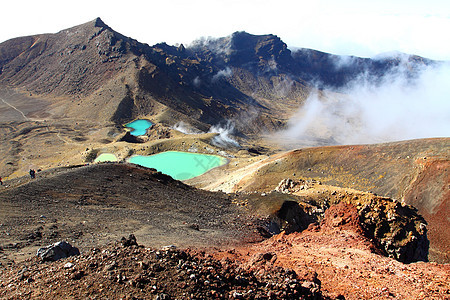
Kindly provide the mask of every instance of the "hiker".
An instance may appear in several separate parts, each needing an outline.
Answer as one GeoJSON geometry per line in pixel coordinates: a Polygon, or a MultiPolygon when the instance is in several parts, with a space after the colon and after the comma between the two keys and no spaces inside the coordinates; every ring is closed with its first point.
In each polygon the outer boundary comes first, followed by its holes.
{"type": "Polygon", "coordinates": [[[2,177],[0,177],[0,185],[3,185],[2,177]]]}
{"type": "Polygon", "coordinates": [[[34,169],[30,169],[30,171],[29,171],[31,179],[34,179],[35,177],[36,171],[34,169]]]}

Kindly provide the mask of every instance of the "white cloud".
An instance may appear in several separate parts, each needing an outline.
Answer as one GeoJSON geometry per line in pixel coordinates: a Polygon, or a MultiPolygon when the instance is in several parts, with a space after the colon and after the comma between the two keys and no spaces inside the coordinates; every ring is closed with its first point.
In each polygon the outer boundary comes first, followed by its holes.
{"type": "Polygon", "coordinates": [[[423,69],[417,78],[413,79],[405,77],[406,72],[401,68],[387,75],[381,84],[374,84],[372,78],[360,78],[352,83],[339,94],[325,92],[325,97],[314,93],[310,95],[306,102],[290,120],[287,130],[276,134],[280,141],[286,140],[291,146],[326,144],[350,144],[373,143],[421,138],[438,137],[450,137],[450,83],[450,64],[444,64],[437,67],[428,67],[423,69]]]}
{"type": "Polygon", "coordinates": [[[219,71],[213,76],[212,81],[214,82],[222,78],[227,78],[231,76],[232,76],[233,72],[232,71],[228,66],[227,68],[219,71]]]}

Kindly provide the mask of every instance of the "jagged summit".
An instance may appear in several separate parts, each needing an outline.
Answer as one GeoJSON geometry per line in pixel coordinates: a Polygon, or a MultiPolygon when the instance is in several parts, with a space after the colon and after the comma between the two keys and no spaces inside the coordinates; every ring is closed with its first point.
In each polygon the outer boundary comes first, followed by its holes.
{"type": "MultiPolygon", "coordinates": [[[[100,17],[98,17],[94,19],[85,23],[78,25],[65,30],[81,29],[85,29],[86,30],[98,28],[109,29],[112,31],[113,31],[111,27],[106,24],[100,17]]],[[[64,30],[60,31],[62,32],[66,31],[64,30]]]]}
{"type": "Polygon", "coordinates": [[[96,27],[108,27],[110,26],[106,25],[100,17],[98,17],[92,21],[94,22],[94,23],[96,27]]]}
{"type": "MultiPolygon", "coordinates": [[[[54,34],[45,34],[44,37],[51,39],[57,39],[61,42],[72,43],[86,43],[93,35],[97,35],[104,31],[108,32],[112,35],[120,35],[110,27],[99,17],[91,20],[91,21],[62,30],[54,34]]],[[[122,37],[125,38],[125,36],[122,37]]]]}
{"type": "Polygon", "coordinates": [[[258,55],[259,54],[265,55],[268,53],[273,53],[274,48],[275,49],[283,51],[287,49],[287,45],[277,36],[272,34],[260,35],[255,35],[248,33],[244,31],[239,31],[234,33],[230,36],[231,40],[231,46],[234,50],[238,51],[254,49],[258,55]],[[266,47],[270,45],[272,47],[266,47]],[[267,50],[266,54],[264,50],[267,50]]]}
{"type": "Polygon", "coordinates": [[[290,51],[287,46],[278,36],[270,34],[264,35],[253,35],[243,31],[238,31],[226,37],[214,39],[202,39],[193,43],[191,50],[202,55],[207,59],[212,55],[219,64],[237,67],[242,67],[254,72],[264,73],[276,71],[276,66],[286,69],[285,66],[290,64],[292,59],[290,51]]]}

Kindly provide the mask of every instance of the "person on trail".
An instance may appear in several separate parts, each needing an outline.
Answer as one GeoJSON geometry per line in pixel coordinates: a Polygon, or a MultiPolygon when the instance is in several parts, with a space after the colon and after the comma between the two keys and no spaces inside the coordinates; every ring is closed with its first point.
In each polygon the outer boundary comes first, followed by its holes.
{"type": "Polygon", "coordinates": [[[34,169],[30,169],[30,171],[29,171],[31,179],[34,179],[35,177],[36,171],[34,169]]]}
{"type": "Polygon", "coordinates": [[[0,177],[0,185],[3,185],[2,177],[0,177]]]}

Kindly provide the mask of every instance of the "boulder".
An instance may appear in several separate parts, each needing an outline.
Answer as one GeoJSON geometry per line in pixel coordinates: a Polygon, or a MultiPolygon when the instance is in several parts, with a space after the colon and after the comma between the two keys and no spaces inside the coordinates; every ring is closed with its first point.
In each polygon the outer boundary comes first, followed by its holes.
{"type": "Polygon", "coordinates": [[[281,181],[275,189],[275,191],[283,193],[289,193],[289,189],[293,188],[294,184],[294,182],[292,179],[286,178],[281,181]]]}
{"type": "Polygon", "coordinates": [[[128,238],[123,237],[121,238],[121,242],[124,247],[137,246],[138,246],[136,239],[136,237],[132,234],[130,234],[128,238]]]}
{"type": "Polygon", "coordinates": [[[41,257],[43,261],[56,261],[60,259],[65,258],[72,256],[80,255],[80,252],[78,248],[74,247],[68,243],[64,241],[61,241],[47,247],[39,248],[37,251],[37,256],[41,257]]]}

